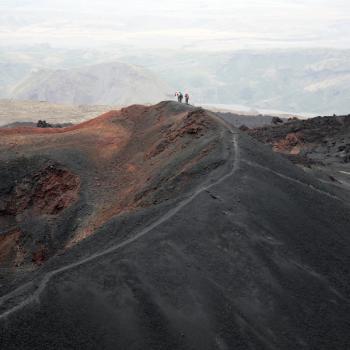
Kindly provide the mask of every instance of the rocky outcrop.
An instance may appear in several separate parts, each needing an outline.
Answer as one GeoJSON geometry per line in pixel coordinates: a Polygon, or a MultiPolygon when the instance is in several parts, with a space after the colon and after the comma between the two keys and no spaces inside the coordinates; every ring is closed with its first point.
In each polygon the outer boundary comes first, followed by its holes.
{"type": "Polygon", "coordinates": [[[248,134],[262,142],[271,145],[273,149],[277,152],[285,154],[291,159],[297,163],[301,162],[304,166],[307,162],[310,164],[314,163],[327,165],[328,164],[343,164],[349,162],[350,156],[350,116],[331,116],[329,117],[321,117],[305,120],[297,120],[293,119],[281,125],[269,126],[248,130],[248,134]]]}
{"type": "Polygon", "coordinates": [[[33,215],[56,215],[76,201],[78,197],[80,185],[79,177],[68,170],[56,164],[51,164],[37,173],[27,176],[17,183],[17,180],[8,194],[1,199],[0,206],[0,215],[16,216],[28,211],[33,215]]]}
{"type": "Polygon", "coordinates": [[[2,185],[0,196],[0,264],[4,267],[19,267],[26,264],[40,265],[54,253],[58,244],[54,243],[55,239],[48,234],[62,216],[63,211],[69,208],[78,201],[80,189],[80,178],[62,165],[50,162],[35,171],[26,172],[21,179],[17,177],[16,169],[10,168],[8,182],[2,185]],[[30,223],[33,219],[37,224],[30,223]]]}

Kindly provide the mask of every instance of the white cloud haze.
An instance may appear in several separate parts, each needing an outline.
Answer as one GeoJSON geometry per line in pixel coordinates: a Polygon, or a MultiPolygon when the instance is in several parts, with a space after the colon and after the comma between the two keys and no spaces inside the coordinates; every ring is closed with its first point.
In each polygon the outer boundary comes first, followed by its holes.
{"type": "Polygon", "coordinates": [[[147,1],[135,0],[69,0],[10,0],[1,0],[0,5],[0,44],[4,46],[41,43],[46,42],[52,45],[67,47],[96,47],[124,45],[131,47],[146,48],[190,48],[204,50],[225,50],[251,48],[334,47],[339,48],[350,48],[350,2],[345,0],[220,0],[213,1],[179,0],[151,0],[147,1]]]}

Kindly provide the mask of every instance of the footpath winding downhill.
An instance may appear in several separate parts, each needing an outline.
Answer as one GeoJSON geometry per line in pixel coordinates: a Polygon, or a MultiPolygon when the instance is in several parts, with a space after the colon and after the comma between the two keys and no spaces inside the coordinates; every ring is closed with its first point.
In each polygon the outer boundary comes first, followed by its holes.
{"type": "Polygon", "coordinates": [[[97,252],[88,257],[70,264],[51,271],[45,274],[39,283],[33,281],[17,288],[17,289],[10,293],[1,297],[0,298],[0,307],[6,302],[8,302],[11,298],[15,298],[26,289],[30,290],[30,295],[21,302],[0,314],[0,320],[6,319],[7,316],[23,308],[27,305],[33,302],[40,302],[39,297],[52,278],[59,274],[92,261],[108,254],[113,253],[143,237],[159,226],[163,224],[196,198],[200,194],[205,191],[207,191],[234,175],[234,173],[239,169],[239,156],[238,133],[233,132],[231,127],[228,127],[233,136],[232,142],[234,146],[234,154],[232,168],[228,173],[217,180],[205,185],[200,186],[195,192],[179,202],[177,205],[152,223],[122,242],[107,249],[100,252],[97,252]],[[32,291],[34,285],[35,287],[34,292],[32,291]]]}
{"type": "MultiPolygon", "coordinates": [[[[43,143],[36,138],[32,151],[51,157],[82,179],[79,200],[59,213],[58,218],[67,218],[69,228],[77,215],[84,220],[71,233],[82,240],[63,255],[55,255],[25,279],[20,279],[0,297],[0,347],[6,349],[68,349],[73,348],[96,349],[242,349],[346,349],[350,343],[348,328],[350,320],[350,280],[350,237],[349,200],[327,185],[308,175],[285,159],[224,122],[213,113],[171,102],[165,102],[153,107],[134,106],[122,111],[106,115],[59,136],[54,133],[53,151],[43,151],[43,143]],[[96,161],[94,150],[90,149],[91,137],[97,128],[109,141],[98,140],[105,153],[103,161],[91,175],[85,171],[96,161]],[[79,166],[71,161],[67,147],[62,154],[56,152],[57,146],[68,142],[79,147],[79,166]],[[113,198],[122,188],[110,195],[102,188],[110,189],[115,179],[127,184],[123,197],[113,198]],[[97,174],[102,187],[98,194],[88,192],[97,174]],[[93,234],[81,234],[82,228],[91,223],[92,216],[95,224],[93,234]],[[128,205],[128,212],[117,211],[119,201],[128,205]],[[97,172],[109,163],[108,176],[104,177],[97,172]],[[85,212],[85,199],[97,204],[85,212]],[[113,207],[104,212],[99,209],[112,201],[113,207]],[[85,162],[83,155],[91,156],[94,161],[85,162]],[[118,135],[118,143],[112,136],[113,132],[118,135]],[[118,168],[125,164],[119,174],[118,168]]],[[[63,235],[66,242],[72,242],[71,237],[63,235]]],[[[17,145],[17,153],[24,149],[17,145]]]]}

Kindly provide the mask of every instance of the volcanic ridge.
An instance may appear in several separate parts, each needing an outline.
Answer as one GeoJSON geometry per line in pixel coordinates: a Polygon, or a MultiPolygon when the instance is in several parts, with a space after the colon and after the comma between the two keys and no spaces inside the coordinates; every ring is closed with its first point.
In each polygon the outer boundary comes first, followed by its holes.
{"type": "Polygon", "coordinates": [[[349,193],[314,176],[231,125],[212,112],[173,102],[163,102],[154,106],[136,105],[106,114],[78,125],[61,128],[1,128],[0,134],[0,346],[4,349],[334,349],[347,349],[350,343],[349,327],[350,323],[350,242],[349,193]]]}

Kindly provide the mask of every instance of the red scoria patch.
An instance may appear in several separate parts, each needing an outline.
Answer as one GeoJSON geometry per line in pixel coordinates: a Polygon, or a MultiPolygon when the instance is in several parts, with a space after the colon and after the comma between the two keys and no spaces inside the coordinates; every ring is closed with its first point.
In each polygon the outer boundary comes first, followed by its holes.
{"type": "Polygon", "coordinates": [[[4,234],[0,235],[0,264],[2,267],[7,266],[20,266],[25,258],[25,253],[20,243],[21,234],[20,230],[16,228],[4,234]]]}
{"type": "Polygon", "coordinates": [[[56,215],[73,204],[77,200],[80,187],[80,181],[79,177],[71,172],[56,165],[50,165],[32,176],[24,178],[20,183],[16,185],[8,197],[5,202],[6,203],[4,213],[15,216],[29,210],[36,214],[43,215],[41,214],[56,215]]]}
{"type": "Polygon", "coordinates": [[[150,159],[158,155],[167,149],[170,145],[174,143],[180,138],[182,138],[187,135],[191,135],[199,139],[203,134],[204,130],[210,126],[208,121],[203,110],[199,109],[188,113],[187,116],[182,119],[180,124],[175,124],[166,132],[164,137],[156,142],[151,149],[145,156],[145,159],[150,159]]]}
{"type": "Polygon", "coordinates": [[[40,266],[41,265],[47,260],[48,254],[47,249],[44,247],[46,246],[41,245],[32,255],[32,262],[35,264],[40,266]]]}
{"type": "Polygon", "coordinates": [[[300,152],[300,147],[303,143],[303,138],[301,134],[299,133],[288,133],[285,138],[279,140],[273,143],[273,149],[278,152],[286,153],[297,154],[300,152]]]}

